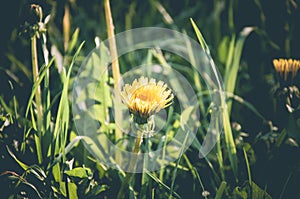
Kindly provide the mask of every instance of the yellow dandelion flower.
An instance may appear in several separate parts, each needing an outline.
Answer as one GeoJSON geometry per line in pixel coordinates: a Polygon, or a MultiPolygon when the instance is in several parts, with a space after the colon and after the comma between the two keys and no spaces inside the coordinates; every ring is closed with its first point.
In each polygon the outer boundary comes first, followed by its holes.
{"type": "Polygon", "coordinates": [[[127,84],[124,87],[121,93],[121,97],[123,101],[127,106],[129,108],[130,112],[140,119],[138,122],[145,123],[150,116],[155,114],[161,110],[165,108],[171,104],[174,97],[171,91],[163,81],[156,82],[156,80],[152,78],[148,82],[148,78],[142,76],[139,79],[135,79],[131,85],[127,84]]]}
{"type": "Polygon", "coordinates": [[[280,58],[282,59],[274,59],[273,62],[274,67],[277,73],[279,73],[282,77],[283,75],[284,80],[287,80],[288,74],[291,73],[293,78],[295,77],[300,67],[300,62],[299,60],[289,59],[284,59],[280,58]]]}

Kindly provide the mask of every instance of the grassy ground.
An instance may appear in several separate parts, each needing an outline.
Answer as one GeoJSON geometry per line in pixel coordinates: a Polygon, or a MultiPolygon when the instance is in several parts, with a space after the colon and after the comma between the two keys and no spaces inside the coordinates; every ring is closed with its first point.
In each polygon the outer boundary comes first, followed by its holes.
{"type": "MultiPolygon", "coordinates": [[[[160,1],[110,1],[112,17],[108,16],[108,8],[104,6],[106,1],[22,1],[10,0],[5,6],[1,6],[0,57],[0,77],[1,81],[0,100],[0,192],[2,198],[116,198],[118,194],[127,198],[300,198],[299,184],[300,174],[299,150],[300,134],[300,75],[297,68],[284,68],[281,73],[274,69],[273,59],[300,59],[300,26],[298,21],[300,13],[298,0],[286,0],[270,2],[255,0],[208,0],[194,1],[186,0],[175,2],[170,0],[160,1]],[[126,172],[109,168],[98,161],[84,148],[83,139],[77,133],[72,112],[73,82],[84,59],[92,49],[96,48],[95,39],[105,40],[111,32],[106,20],[112,18],[116,33],[140,27],[163,27],[182,32],[200,43],[211,52],[208,55],[218,68],[223,79],[228,108],[222,117],[223,125],[223,132],[215,147],[205,158],[198,159],[199,145],[203,140],[210,120],[211,106],[203,80],[198,76],[190,65],[175,68],[186,77],[199,97],[198,102],[203,115],[200,119],[195,141],[185,153],[173,164],[157,171],[146,171],[141,174],[132,175],[126,172]],[[119,191],[121,186],[125,187],[123,191],[119,191]]],[[[129,55],[119,60],[121,75],[149,59],[163,65],[164,61],[184,63],[172,54],[153,49],[149,49],[133,56],[129,55]]],[[[169,125],[163,130],[166,134],[177,128],[181,114],[175,100],[173,116],[169,118],[169,125]]],[[[104,112],[95,118],[101,122],[111,115],[110,97],[106,98],[99,94],[104,112]]],[[[102,127],[99,131],[107,133],[110,139],[122,143],[119,131],[109,127],[102,127]]],[[[111,86],[116,77],[109,72],[105,84],[111,86]]],[[[150,141],[153,146],[163,144],[162,139],[150,141]]],[[[109,87],[102,86],[100,92],[109,92],[109,87]]],[[[134,144],[128,143],[123,146],[127,150],[134,144]]],[[[112,46],[106,46],[112,54],[112,46]]],[[[110,126],[115,125],[112,119],[110,126]]]]}

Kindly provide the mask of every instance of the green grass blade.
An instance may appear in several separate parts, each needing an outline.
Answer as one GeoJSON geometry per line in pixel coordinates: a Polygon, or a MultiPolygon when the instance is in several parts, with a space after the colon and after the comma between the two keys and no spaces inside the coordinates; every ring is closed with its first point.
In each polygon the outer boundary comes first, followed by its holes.
{"type": "Polygon", "coordinates": [[[232,169],[237,182],[238,165],[236,148],[233,136],[230,122],[229,115],[227,111],[224,111],[223,114],[223,118],[224,132],[225,140],[227,151],[232,169]]]}
{"type": "MultiPolygon", "coordinates": [[[[68,127],[69,127],[69,108],[68,95],[69,83],[72,69],[75,63],[75,61],[80,51],[84,44],[84,42],[81,43],[81,44],[74,55],[67,74],[63,80],[63,88],[61,96],[57,113],[55,125],[53,134],[55,145],[54,151],[55,155],[59,154],[59,152],[65,152],[64,148],[66,143],[68,127]]],[[[65,154],[63,154],[63,162],[65,159],[65,154]]]]}
{"type": "MultiPolygon", "coordinates": [[[[199,93],[203,91],[203,88],[200,79],[200,75],[196,69],[195,67],[192,67],[193,73],[193,78],[195,86],[195,87],[199,93]]],[[[196,63],[194,55],[190,41],[187,38],[186,43],[186,45],[190,62],[192,66],[197,66],[196,65],[196,63]]],[[[200,113],[201,115],[205,115],[205,108],[204,103],[202,98],[198,98],[198,101],[200,109],[200,113]]],[[[183,33],[186,34],[186,32],[183,33]]]]}
{"type": "Polygon", "coordinates": [[[250,166],[246,150],[245,145],[243,148],[243,152],[246,164],[247,171],[249,183],[251,187],[252,185],[252,180],[250,166]]]}
{"type": "MultiPolygon", "coordinates": [[[[147,170],[145,170],[145,173],[157,183],[167,190],[169,191],[171,190],[170,187],[169,187],[165,184],[158,178],[153,174],[149,171],[147,170]]],[[[179,194],[175,192],[172,193],[178,198],[181,198],[179,194]]]]}
{"type": "Polygon", "coordinates": [[[33,86],[31,94],[28,101],[26,110],[25,115],[25,117],[27,117],[29,110],[33,103],[34,95],[35,97],[36,90],[43,80],[46,74],[47,74],[47,70],[51,67],[54,60],[54,58],[52,58],[47,66],[43,66],[41,69],[41,72],[40,72],[38,80],[37,80],[33,86]]]}
{"type": "MultiPolygon", "coordinates": [[[[177,173],[178,166],[182,156],[184,152],[184,147],[182,147],[182,148],[179,155],[178,159],[177,159],[175,168],[173,173],[173,177],[172,178],[170,191],[169,198],[173,198],[172,197],[174,190],[174,186],[177,173]]],[[[188,135],[192,132],[188,132],[183,142],[183,146],[185,146],[187,141],[188,135]]],[[[188,129],[187,127],[186,129],[188,129]]]]}
{"type": "MultiPolygon", "coordinates": [[[[222,115],[221,122],[223,125],[225,137],[225,142],[232,170],[237,180],[237,170],[238,166],[237,163],[236,148],[234,140],[230,123],[229,115],[226,104],[222,104],[222,110],[223,108],[222,115]]],[[[190,19],[195,32],[202,47],[208,57],[209,60],[211,64],[215,64],[210,54],[210,51],[199,29],[192,19],[190,19]]],[[[218,85],[220,89],[221,87],[222,89],[222,85],[218,85]]]]}
{"type": "Polygon", "coordinates": [[[29,169],[29,166],[28,166],[17,158],[11,151],[7,145],[6,147],[8,152],[13,159],[21,166],[24,171],[25,169],[25,171],[29,169]]]}
{"type": "MultiPolygon", "coordinates": [[[[85,139],[85,136],[75,136],[77,137],[73,138],[73,140],[69,143],[68,144],[65,148],[64,153],[67,154],[71,151],[80,140],[85,139]]],[[[63,155],[61,152],[55,159],[52,164],[52,166],[59,162],[61,159],[63,155]]]]}
{"type": "Polygon", "coordinates": [[[218,189],[216,193],[215,199],[222,199],[222,196],[224,192],[227,185],[228,184],[224,181],[222,181],[221,184],[218,189]]]}
{"type": "Polygon", "coordinates": [[[197,37],[203,50],[204,50],[206,54],[210,55],[210,51],[202,34],[196,24],[191,17],[190,20],[191,22],[197,37]]]}
{"type": "MultiPolygon", "coordinates": [[[[202,191],[202,192],[206,191],[203,184],[199,174],[197,170],[192,164],[189,160],[187,156],[184,154],[183,156],[186,162],[188,167],[192,174],[194,179],[197,179],[201,187],[202,191]]],[[[203,197],[207,198],[206,196],[203,197]]]]}
{"type": "Polygon", "coordinates": [[[75,46],[78,40],[79,34],[79,28],[76,28],[73,34],[67,50],[67,53],[71,53],[75,46]]]}
{"type": "Polygon", "coordinates": [[[43,198],[39,192],[39,190],[32,184],[26,181],[21,182],[26,185],[32,189],[37,195],[40,199],[42,199],[43,198]]]}
{"type": "Polygon", "coordinates": [[[230,71],[233,59],[234,59],[234,55],[235,45],[236,37],[234,34],[231,38],[230,43],[229,41],[229,46],[227,54],[225,69],[224,80],[224,82],[228,82],[230,77],[228,75],[230,71]]]}
{"type": "Polygon", "coordinates": [[[228,27],[230,32],[233,32],[234,30],[234,0],[230,0],[229,2],[228,11],[228,27]]]}
{"type": "MultiPolygon", "coordinates": [[[[233,58],[230,65],[226,66],[230,68],[226,68],[225,81],[225,90],[230,93],[234,93],[235,87],[236,87],[236,83],[240,61],[243,49],[244,43],[249,34],[256,28],[252,27],[245,27],[240,33],[237,39],[236,44],[234,48],[234,53],[233,58]]],[[[228,106],[228,111],[230,115],[232,103],[230,100],[227,104],[228,106]]]]}
{"type": "MultiPolygon", "coordinates": [[[[36,96],[37,90],[40,86],[45,77],[47,76],[49,68],[51,67],[54,60],[54,58],[53,57],[47,65],[43,65],[38,75],[38,77],[36,81],[35,81],[32,89],[31,94],[28,101],[26,110],[25,115],[25,117],[27,117],[30,110],[31,115],[31,119],[33,128],[34,130],[39,132],[38,125],[38,123],[39,119],[41,120],[41,124],[43,121],[47,121],[47,114],[41,113],[43,114],[43,118],[37,118],[42,116],[38,116],[35,118],[35,115],[32,109],[32,105],[34,102],[34,97],[36,96]],[[38,120],[36,121],[35,119],[36,119],[38,120]],[[46,117],[46,120],[43,119],[45,119],[46,117]]],[[[42,130],[41,133],[36,134],[34,135],[36,146],[36,150],[39,161],[39,163],[42,163],[43,151],[45,150],[42,150],[42,137],[44,133],[44,130],[42,130]]],[[[24,132],[24,136],[23,140],[25,141],[26,137],[25,138],[26,134],[24,132]]],[[[23,146],[22,149],[26,148],[25,147],[24,143],[22,146],[23,146]]],[[[48,97],[50,98],[50,94],[48,97]]]]}

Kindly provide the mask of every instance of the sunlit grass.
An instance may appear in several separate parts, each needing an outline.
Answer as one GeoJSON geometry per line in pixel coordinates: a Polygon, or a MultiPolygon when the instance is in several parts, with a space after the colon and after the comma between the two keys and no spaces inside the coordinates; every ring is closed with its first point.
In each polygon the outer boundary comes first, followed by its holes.
{"type": "MultiPolygon", "coordinates": [[[[287,33],[280,41],[273,41],[274,33],[266,28],[266,24],[271,25],[263,3],[257,0],[250,4],[260,12],[252,12],[249,18],[259,19],[257,23],[244,23],[239,9],[243,9],[242,3],[232,0],[224,1],[216,0],[209,2],[200,1],[194,4],[188,1],[178,2],[179,9],[170,1],[149,1],[142,5],[139,1],[127,2],[117,2],[106,0],[102,2],[91,2],[88,8],[79,1],[42,5],[31,5],[28,11],[33,19],[26,19],[21,29],[15,24],[15,31],[11,33],[11,43],[5,54],[9,64],[0,66],[0,76],[5,77],[0,95],[0,125],[1,161],[0,165],[1,191],[6,198],[181,198],[288,198],[298,193],[294,186],[299,184],[299,145],[300,113],[299,70],[299,46],[294,46],[292,41],[299,41],[294,31],[296,22],[291,19],[296,16],[297,2],[287,1],[283,11],[291,17],[278,22],[287,33]],[[93,96],[87,96],[95,99],[96,103],[89,111],[89,117],[100,124],[96,137],[78,135],[75,123],[78,118],[72,116],[72,98],[75,94],[72,89],[80,65],[92,48],[99,47],[89,56],[93,57],[87,65],[92,67],[94,63],[103,64],[112,57],[117,57],[116,45],[112,39],[107,47],[101,42],[105,39],[137,25],[144,26],[161,26],[182,32],[198,41],[210,63],[220,70],[220,81],[225,83],[216,86],[214,93],[224,90],[220,115],[214,122],[222,124],[216,128],[218,132],[217,143],[210,153],[203,158],[199,158],[201,145],[208,130],[214,106],[211,102],[210,93],[202,78],[192,66],[200,52],[194,52],[189,43],[186,44],[191,65],[187,64],[171,53],[155,48],[147,49],[142,52],[131,53],[114,60],[108,70],[101,71],[101,81],[95,86],[97,93],[93,96]],[[136,154],[156,148],[163,148],[175,137],[177,129],[189,120],[194,121],[192,112],[187,108],[180,114],[178,100],[189,100],[189,95],[173,96],[171,86],[179,91],[185,89],[177,78],[176,73],[170,72],[171,85],[142,77],[131,84],[126,84],[123,89],[118,87],[122,74],[138,64],[156,63],[169,70],[173,67],[187,79],[195,91],[200,111],[200,120],[195,122],[198,129],[194,140],[188,150],[164,151],[163,157],[168,153],[179,156],[175,161],[157,171],[151,171],[145,168],[143,173],[134,175],[121,169],[113,169],[104,164],[88,152],[92,151],[100,156],[104,154],[96,143],[105,135],[122,150],[129,150],[136,154]],[[122,91],[123,102],[134,116],[140,119],[133,119],[146,133],[154,127],[151,119],[158,113],[156,126],[163,124],[162,133],[150,139],[151,135],[131,138],[117,127],[122,119],[112,108],[114,104],[123,103],[114,101],[111,90],[116,94],[122,91]],[[30,51],[30,57],[24,57],[12,43],[18,41],[18,48],[30,51]],[[165,124],[158,114],[163,108],[166,113],[165,124]],[[264,98],[260,97],[260,86],[265,89],[264,98]],[[254,40],[259,47],[252,53],[254,40]],[[23,34],[16,34],[17,30],[23,34]]],[[[110,157],[110,162],[121,162],[122,157],[117,154],[110,157]]],[[[187,141],[187,137],[183,137],[180,141],[183,146],[187,141]]],[[[135,167],[135,160],[131,159],[130,167],[135,167]]]]}

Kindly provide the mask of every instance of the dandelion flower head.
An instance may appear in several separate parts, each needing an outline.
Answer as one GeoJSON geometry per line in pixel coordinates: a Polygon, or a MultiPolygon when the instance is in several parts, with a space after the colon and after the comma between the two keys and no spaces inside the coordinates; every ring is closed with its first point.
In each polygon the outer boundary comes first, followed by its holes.
{"type": "Polygon", "coordinates": [[[142,76],[138,79],[134,80],[131,85],[126,83],[121,92],[122,101],[126,104],[130,111],[135,116],[141,119],[141,121],[146,121],[150,116],[155,114],[161,110],[165,108],[171,104],[174,97],[171,90],[168,87],[163,81],[156,82],[156,80],[152,78],[149,81],[147,77],[142,76]]]}
{"type": "Polygon", "coordinates": [[[299,60],[291,59],[285,59],[279,58],[281,59],[274,59],[273,62],[274,67],[277,73],[279,73],[282,77],[283,75],[284,80],[287,80],[288,74],[291,73],[293,78],[295,77],[300,67],[300,62],[299,60]]]}

